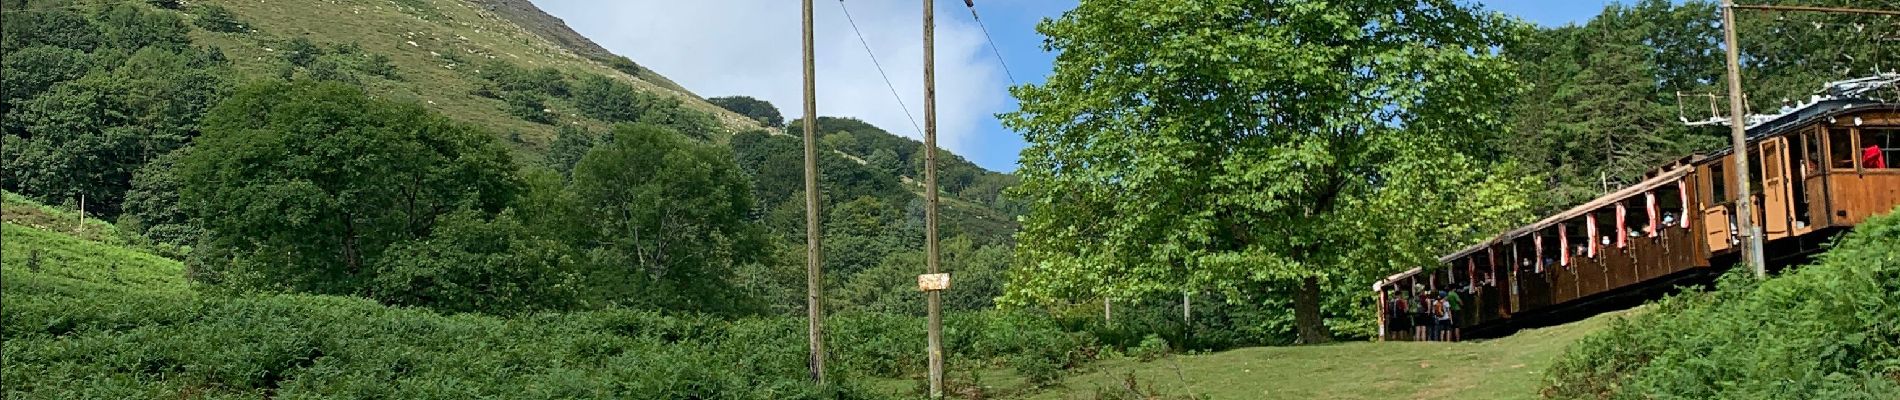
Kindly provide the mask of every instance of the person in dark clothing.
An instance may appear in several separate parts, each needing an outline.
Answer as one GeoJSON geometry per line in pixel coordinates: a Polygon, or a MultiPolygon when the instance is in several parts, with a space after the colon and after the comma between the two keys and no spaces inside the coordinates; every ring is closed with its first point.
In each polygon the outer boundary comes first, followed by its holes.
{"type": "Polygon", "coordinates": [[[1387,335],[1387,340],[1403,340],[1408,336],[1412,327],[1412,317],[1408,299],[1410,293],[1399,293],[1388,306],[1386,311],[1387,335]]]}

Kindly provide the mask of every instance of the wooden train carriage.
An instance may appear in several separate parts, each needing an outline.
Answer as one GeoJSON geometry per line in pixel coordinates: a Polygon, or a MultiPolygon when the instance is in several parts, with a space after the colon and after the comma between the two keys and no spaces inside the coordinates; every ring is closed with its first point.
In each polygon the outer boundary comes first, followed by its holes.
{"type": "MultiPolygon", "coordinates": [[[[1584,305],[1611,296],[1666,288],[1684,276],[1711,276],[1737,261],[1740,237],[1734,233],[1733,150],[1682,160],[1655,171],[1644,181],[1441,258],[1433,269],[1418,268],[1383,279],[1372,287],[1378,296],[1382,330],[1399,317],[1388,304],[1401,297],[1415,299],[1418,289],[1454,292],[1465,306],[1455,315],[1459,327],[1484,329],[1504,327],[1529,317],[1568,320],[1587,316],[1584,305]]],[[[1796,259],[1817,250],[1828,236],[1899,206],[1900,202],[1900,104],[1859,99],[1818,100],[1799,109],[1758,120],[1748,130],[1748,152],[1752,166],[1750,194],[1771,261],[1796,259]]]]}
{"type": "MultiPolygon", "coordinates": [[[[1787,239],[1798,239],[1792,244],[1810,248],[1814,232],[1827,233],[1854,226],[1871,216],[1892,210],[1900,201],[1900,166],[1893,162],[1900,154],[1900,105],[1859,100],[1835,100],[1820,103],[1751,129],[1749,155],[1751,163],[1750,197],[1759,205],[1753,214],[1771,248],[1787,239]]],[[[1733,168],[1736,159],[1731,149],[1711,156],[1697,164],[1698,187],[1706,194],[1697,198],[1701,211],[1702,231],[1713,255],[1733,257],[1739,250],[1739,239],[1732,224],[1735,202],[1733,168]]]]}

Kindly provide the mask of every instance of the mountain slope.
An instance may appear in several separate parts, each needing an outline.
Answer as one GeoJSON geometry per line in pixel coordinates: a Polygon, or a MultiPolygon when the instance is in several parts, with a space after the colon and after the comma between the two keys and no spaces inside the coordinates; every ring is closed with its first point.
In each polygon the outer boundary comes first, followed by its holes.
{"type": "MultiPolygon", "coordinates": [[[[727,132],[763,128],[753,121],[710,104],[659,75],[639,68],[616,67],[609,62],[626,59],[611,55],[525,2],[440,0],[335,0],[315,2],[276,0],[208,0],[200,3],[226,7],[248,28],[248,32],[224,33],[194,30],[194,41],[222,49],[245,75],[270,76],[281,73],[280,59],[293,39],[305,39],[320,46],[355,45],[366,53],[387,56],[400,79],[370,79],[363,82],[372,92],[422,103],[457,120],[478,124],[500,133],[520,133],[520,144],[530,149],[542,149],[553,140],[558,127],[510,116],[504,101],[474,94],[482,86],[481,69],[496,61],[527,69],[549,67],[570,75],[602,75],[628,83],[636,89],[679,99],[686,108],[715,116],[727,132]]],[[[560,116],[555,123],[599,128],[607,123],[580,115],[573,107],[555,101],[549,105],[560,116]]]]}

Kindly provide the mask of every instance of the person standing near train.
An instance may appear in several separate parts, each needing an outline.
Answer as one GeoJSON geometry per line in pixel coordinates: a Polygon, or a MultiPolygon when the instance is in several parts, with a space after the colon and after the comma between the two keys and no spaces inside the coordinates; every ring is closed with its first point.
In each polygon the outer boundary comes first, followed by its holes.
{"type": "Polygon", "coordinates": [[[1449,290],[1444,293],[1444,312],[1441,320],[1444,325],[1442,329],[1442,334],[1445,338],[1444,341],[1458,341],[1460,331],[1456,324],[1456,313],[1462,310],[1462,304],[1461,297],[1456,290],[1449,290]]]}

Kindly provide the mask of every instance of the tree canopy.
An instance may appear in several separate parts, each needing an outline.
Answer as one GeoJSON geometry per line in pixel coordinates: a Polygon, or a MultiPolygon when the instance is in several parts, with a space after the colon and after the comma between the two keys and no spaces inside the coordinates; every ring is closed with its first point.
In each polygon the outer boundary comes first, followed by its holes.
{"type": "Polygon", "coordinates": [[[486,133],[445,119],[414,104],[372,99],[356,88],[336,83],[263,83],[240,90],[205,118],[205,134],[179,164],[181,202],[205,230],[207,250],[231,261],[206,265],[225,269],[217,275],[256,286],[320,293],[370,295],[367,284],[385,265],[384,254],[392,245],[429,236],[442,216],[465,209],[494,214],[510,202],[521,184],[510,156],[486,133]]]}
{"type": "Polygon", "coordinates": [[[1015,87],[1022,109],[1002,116],[1006,126],[1023,132],[1030,146],[1023,151],[1019,193],[1031,204],[1018,239],[1020,261],[1006,295],[1014,302],[1053,301],[1089,296],[1127,298],[1156,293],[1204,290],[1241,292],[1290,288],[1300,337],[1307,342],[1328,340],[1321,308],[1323,285],[1359,287],[1378,274],[1427,263],[1436,253],[1522,215],[1508,181],[1490,174],[1503,99],[1519,90],[1510,63],[1491,50],[1510,43],[1521,29],[1507,18],[1454,2],[1403,0],[1353,2],[1216,0],[1091,1],[1037,27],[1047,38],[1046,49],[1060,54],[1046,84],[1015,87]]]}
{"type": "Polygon", "coordinates": [[[726,96],[710,98],[706,101],[728,110],[753,119],[767,126],[776,127],[783,126],[785,121],[778,108],[769,102],[747,96],[726,96]]]}
{"type": "Polygon", "coordinates": [[[571,189],[578,200],[577,214],[588,222],[580,236],[581,245],[592,249],[588,258],[611,283],[604,286],[609,293],[640,294],[639,298],[630,300],[673,309],[724,310],[735,306],[729,279],[740,264],[757,262],[764,256],[763,232],[750,217],[753,203],[750,185],[734,161],[730,151],[717,146],[693,141],[678,133],[656,125],[617,126],[611,141],[595,147],[574,167],[571,189]]]}

